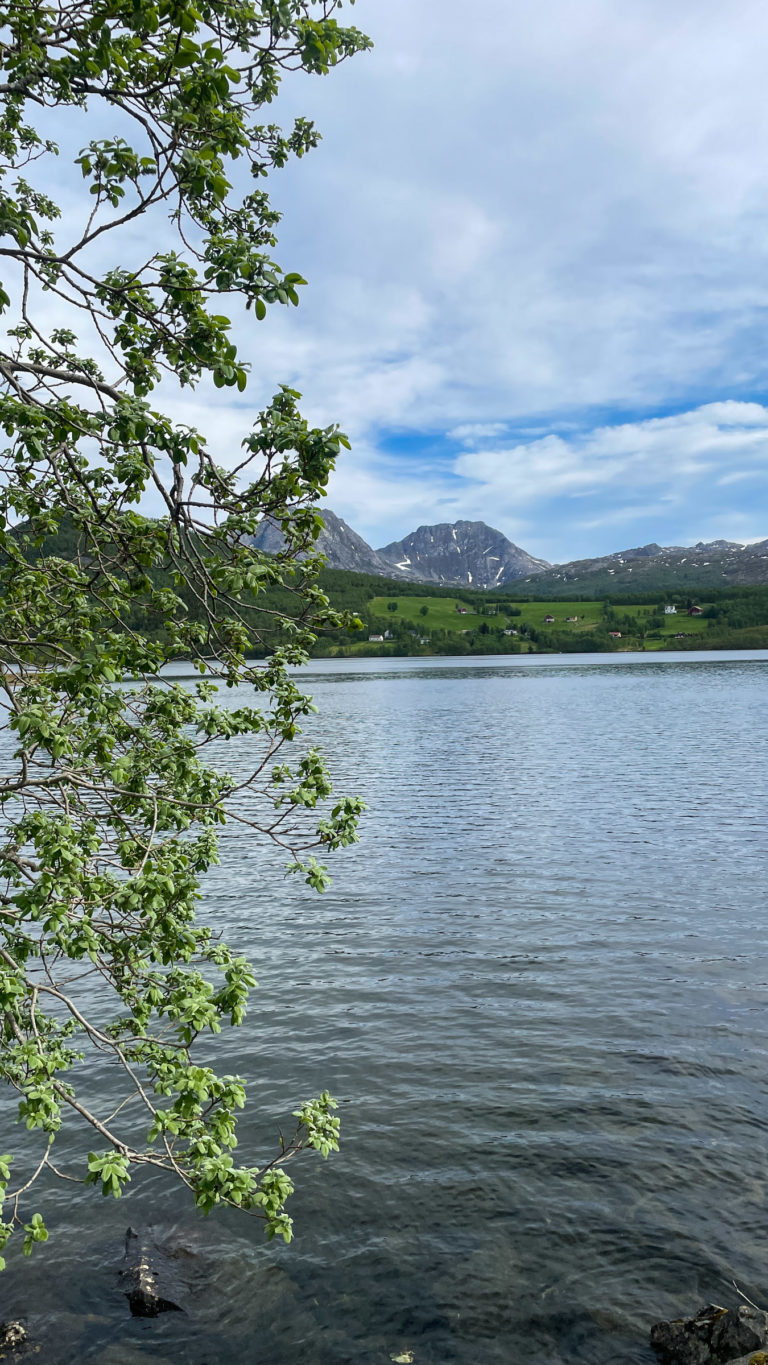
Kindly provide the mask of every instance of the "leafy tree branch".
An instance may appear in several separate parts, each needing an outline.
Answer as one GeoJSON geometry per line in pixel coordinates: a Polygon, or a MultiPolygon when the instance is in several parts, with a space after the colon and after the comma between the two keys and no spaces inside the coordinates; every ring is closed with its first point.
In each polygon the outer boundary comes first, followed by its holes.
{"type": "Polygon", "coordinates": [[[261,410],[234,468],[217,463],[202,432],[169,420],[160,403],[162,380],[245,390],[250,370],[231,338],[231,319],[217,310],[227,296],[262,320],[271,304],[297,305],[303,279],[273,262],[277,222],[263,179],[318,142],[312,123],[299,118],[287,132],[262,119],[286,72],[324,73],[370,44],[356,28],[338,23],[339,0],[80,0],[56,4],[18,0],[0,7],[0,248],[6,341],[0,350],[0,659],[0,807],[0,1074],[19,1094],[19,1118],[44,1147],[28,1178],[13,1186],[11,1155],[0,1160],[0,1250],[19,1230],[25,1255],[48,1236],[41,1213],[27,1214],[28,1194],[46,1171],[120,1195],[140,1166],[159,1168],[185,1183],[202,1210],[229,1203],[264,1219],[269,1235],[291,1236],[285,1163],[307,1146],[327,1155],[339,1145],[334,1103],[327,1092],[297,1108],[295,1132],[258,1165],[236,1164],[237,1117],[246,1102],[243,1080],[197,1062],[196,1040],[243,1022],[254,978],[251,966],[198,917],[203,878],[219,856],[218,832],[228,822],[276,849],[319,891],[328,879],[315,854],[354,842],[360,801],[334,797],[326,765],[317,751],[289,752],[312,706],[290,670],[306,658],[317,628],[342,623],[317,585],[318,502],[345,438],[337,427],[310,428],[298,410],[299,393],[283,386],[261,410]],[[73,178],[83,213],[63,212],[49,194],[49,164],[60,157],[48,110],[81,109],[102,132],[74,157],[73,178]],[[81,1083],[87,1056],[96,1052],[122,1077],[123,1098],[98,1105],[85,1098],[81,1083]],[[94,1149],[80,1173],[53,1164],[56,1136],[71,1121],[92,1131],[94,1149]],[[281,526],[287,548],[274,558],[255,552],[251,540],[265,515],[281,526]],[[177,657],[191,659],[199,677],[191,687],[172,680],[162,666],[177,657]],[[248,775],[233,777],[222,764],[225,745],[235,743],[249,757],[248,775]],[[164,510],[152,519],[143,510],[150,493],[164,510]]]}

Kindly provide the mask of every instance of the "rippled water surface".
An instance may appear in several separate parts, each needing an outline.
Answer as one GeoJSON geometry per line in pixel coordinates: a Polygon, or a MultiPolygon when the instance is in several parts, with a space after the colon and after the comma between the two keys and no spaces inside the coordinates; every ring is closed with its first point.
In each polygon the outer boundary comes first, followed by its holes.
{"type": "Polygon", "coordinates": [[[733,1278],[753,1297],[768,1298],[768,918],[766,914],[767,658],[687,655],[679,659],[375,660],[313,664],[306,681],[321,711],[309,729],[329,751],[341,789],[361,791],[369,805],[360,846],[334,859],[334,887],[322,899],[283,875],[280,860],[232,830],[208,890],[206,912],[257,965],[261,991],[247,1025],[219,1043],[227,1066],[253,1077],[254,1110],[241,1155],[256,1157],[299,1100],[327,1086],[341,1101],[343,1148],[335,1159],[296,1163],[296,1242],[289,1248],[265,1244],[259,1226],[230,1215],[199,1221],[166,1182],[137,1179],[129,1203],[73,1196],[66,1185],[49,1193],[51,1241],[28,1265],[5,1274],[2,1318],[26,1311],[50,1362],[312,1365],[371,1365],[411,1351],[415,1365],[649,1362],[649,1323],[709,1300],[734,1302],[733,1278]],[[146,1321],[129,1319],[115,1276],[126,1222],[151,1222],[185,1248],[191,1311],[146,1321]]]}

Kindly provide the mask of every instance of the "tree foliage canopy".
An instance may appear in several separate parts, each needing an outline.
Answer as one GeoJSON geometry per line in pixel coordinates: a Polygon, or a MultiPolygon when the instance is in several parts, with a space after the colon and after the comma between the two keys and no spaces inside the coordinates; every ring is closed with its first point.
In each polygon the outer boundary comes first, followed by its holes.
{"type": "Polygon", "coordinates": [[[271,304],[296,304],[303,280],[272,260],[278,217],[266,193],[264,178],[318,141],[312,123],[299,118],[287,132],[264,118],[286,72],[322,73],[369,45],[362,33],[337,21],[341,0],[15,0],[0,6],[0,301],[7,331],[0,353],[0,595],[0,694],[5,722],[0,743],[0,1073],[20,1093],[19,1111],[38,1153],[30,1178],[14,1189],[8,1157],[0,1163],[0,1192],[5,1194],[0,1250],[21,1226],[25,1252],[48,1235],[42,1218],[25,1207],[34,1178],[54,1166],[54,1140],[66,1118],[90,1127],[94,1147],[82,1178],[117,1196],[138,1165],[161,1167],[181,1178],[203,1210],[228,1202],[264,1217],[269,1234],[290,1237],[285,1160],[307,1144],[326,1154],[336,1146],[338,1125],[328,1094],[298,1108],[296,1134],[258,1167],[236,1165],[236,1114],[245,1101],[243,1080],[198,1063],[192,1049],[198,1036],[242,1022],[253,978],[250,966],[196,917],[203,876],[217,858],[217,830],[227,819],[279,847],[312,885],[322,890],[326,875],[311,849],[333,849],[354,840],[359,801],[334,798],[321,755],[287,750],[310,706],[289,669],[304,660],[316,623],[332,620],[310,549],[321,525],[316,507],[344,438],[337,428],[310,429],[299,413],[297,393],[284,386],[261,411],[233,468],[217,462],[203,433],[168,419],[159,400],[168,386],[247,387],[250,368],[233,343],[225,299],[230,294],[260,321],[271,304]],[[79,1077],[93,1048],[124,1078],[125,1105],[109,1113],[83,1101],[79,1077]],[[285,535],[286,551],[272,558],[254,552],[250,540],[263,516],[273,517],[285,535]],[[252,759],[247,781],[236,781],[211,758],[229,740],[252,759]],[[160,671],[180,655],[195,662],[199,681],[184,687],[160,671]],[[285,611],[263,606],[264,589],[278,589],[285,611]],[[267,644],[270,657],[255,667],[247,659],[267,644]],[[235,697],[217,697],[219,683],[239,689],[235,697]],[[65,532],[72,553],[55,553],[65,532]]]}

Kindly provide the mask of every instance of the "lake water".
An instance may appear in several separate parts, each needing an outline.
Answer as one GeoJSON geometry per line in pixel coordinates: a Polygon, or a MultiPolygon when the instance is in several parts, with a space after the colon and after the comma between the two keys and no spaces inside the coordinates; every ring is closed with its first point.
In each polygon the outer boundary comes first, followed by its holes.
{"type": "MultiPolygon", "coordinates": [[[[47,1362],[317,1365],[376,1365],[412,1351],[415,1365],[630,1365],[653,1360],[646,1341],[651,1322],[713,1301],[738,1302],[732,1279],[756,1302],[768,1301],[768,949],[766,796],[768,792],[768,654],[324,661],[305,671],[320,712],[310,728],[332,758],[340,789],[361,792],[369,804],[361,845],[334,858],[334,887],[322,898],[283,876],[280,860],[232,830],[208,890],[206,913],[256,964],[260,987],[246,1026],[219,1040],[225,1065],[250,1077],[253,1104],[240,1155],[254,1161],[299,1100],[327,1086],[341,1101],[343,1151],[325,1163],[310,1157],[294,1163],[296,1239],[291,1247],[265,1243],[260,1225],[230,1214],[203,1220],[161,1178],[136,1178],[130,1199],[117,1203],[57,1186],[45,1199],[52,1240],[21,1268],[16,1257],[2,1280],[2,1318],[25,1312],[47,1362]],[[127,1223],[149,1222],[187,1248],[191,1312],[131,1320],[116,1277],[127,1223]]],[[[6,1109],[2,1141],[13,1142],[6,1109]]]]}

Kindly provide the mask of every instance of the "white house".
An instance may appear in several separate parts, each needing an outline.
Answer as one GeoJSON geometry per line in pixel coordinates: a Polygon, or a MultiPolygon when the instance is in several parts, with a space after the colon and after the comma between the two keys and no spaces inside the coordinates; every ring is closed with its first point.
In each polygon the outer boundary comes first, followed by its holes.
{"type": "Polygon", "coordinates": [[[670,615],[677,614],[677,609],[675,605],[665,605],[664,610],[665,615],[670,615]]]}

